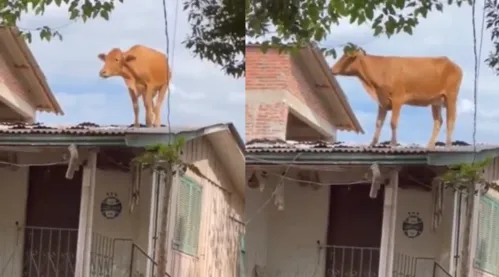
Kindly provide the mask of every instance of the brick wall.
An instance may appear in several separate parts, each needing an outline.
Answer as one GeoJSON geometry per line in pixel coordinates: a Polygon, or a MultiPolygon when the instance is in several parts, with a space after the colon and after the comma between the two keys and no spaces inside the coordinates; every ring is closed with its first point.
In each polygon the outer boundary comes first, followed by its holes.
{"type": "Polygon", "coordinates": [[[276,138],[285,139],[288,108],[286,104],[274,97],[274,101],[270,100],[274,94],[287,91],[311,108],[318,116],[325,120],[328,120],[327,112],[324,106],[318,97],[314,92],[312,86],[304,76],[302,70],[291,56],[287,55],[281,55],[275,50],[270,50],[264,54],[258,47],[246,47],[246,94],[247,98],[246,107],[246,141],[256,138],[276,138]],[[252,95],[257,93],[261,94],[263,90],[267,94],[259,99],[255,99],[252,95]]]}

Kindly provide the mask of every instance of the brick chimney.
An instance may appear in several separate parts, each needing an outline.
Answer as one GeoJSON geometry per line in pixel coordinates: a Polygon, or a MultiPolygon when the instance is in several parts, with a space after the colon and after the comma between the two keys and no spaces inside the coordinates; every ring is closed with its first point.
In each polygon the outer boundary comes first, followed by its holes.
{"type": "Polygon", "coordinates": [[[344,96],[321,53],[313,47],[304,47],[297,55],[285,54],[279,54],[277,50],[270,49],[264,54],[258,45],[246,45],[246,54],[246,141],[259,138],[271,138],[285,140],[323,140],[334,141],[337,129],[357,131],[361,130],[360,126],[354,126],[357,122],[346,99],[340,99],[337,92],[344,96]],[[350,115],[353,115],[354,121],[350,115]]]}
{"type": "Polygon", "coordinates": [[[264,54],[256,47],[247,47],[246,52],[246,118],[246,141],[256,138],[274,138],[285,139],[286,128],[288,115],[288,106],[280,96],[289,87],[290,63],[290,57],[285,55],[280,55],[275,51],[271,50],[264,54]]]}

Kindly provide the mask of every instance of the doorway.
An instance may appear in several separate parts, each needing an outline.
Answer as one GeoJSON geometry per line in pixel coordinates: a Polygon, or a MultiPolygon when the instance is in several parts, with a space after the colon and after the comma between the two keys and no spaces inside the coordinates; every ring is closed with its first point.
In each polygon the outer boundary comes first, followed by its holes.
{"type": "Polygon", "coordinates": [[[336,185],[330,187],[330,199],[328,233],[327,237],[328,245],[326,249],[326,277],[351,277],[355,276],[370,277],[374,277],[378,275],[379,259],[379,251],[381,242],[384,192],[383,187],[379,190],[377,198],[373,199],[369,198],[370,185],[366,184],[361,184],[357,185],[336,185]]]}
{"type": "Polygon", "coordinates": [[[57,276],[66,277],[73,277],[76,257],[82,181],[82,169],[76,171],[72,180],[65,178],[67,166],[44,166],[30,167],[29,174],[28,191],[26,215],[23,269],[23,277],[57,276]]]}

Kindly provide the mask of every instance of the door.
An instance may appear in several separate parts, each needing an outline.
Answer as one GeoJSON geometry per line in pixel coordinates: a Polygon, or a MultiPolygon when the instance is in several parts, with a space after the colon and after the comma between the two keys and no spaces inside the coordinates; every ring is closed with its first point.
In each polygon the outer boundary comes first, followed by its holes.
{"type": "Polygon", "coordinates": [[[327,277],[351,277],[355,276],[370,277],[377,277],[379,261],[379,250],[381,241],[383,209],[383,189],[380,190],[376,199],[369,198],[370,185],[330,186],[330,202],[328,236],[328,245],[326,255],[326,267],[327,277]]]}
{"type": "Polygon", "coordinates": [[[53,276],[68,277],[73,277],[76,255],[82,179],[81,169],[75,172],[73,179],[69,180],[65,178],[67,166],[41,166],[39,167],[30,167],[29,177],[24,252],[23,277],[49,277],[53,276]]]}

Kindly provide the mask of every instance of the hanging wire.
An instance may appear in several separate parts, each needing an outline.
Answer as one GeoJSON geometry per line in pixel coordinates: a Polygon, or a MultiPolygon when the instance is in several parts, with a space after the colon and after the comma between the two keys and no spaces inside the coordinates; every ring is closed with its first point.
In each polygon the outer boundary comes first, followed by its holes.
{"type": "Polygon", "coordinates": [[[472,0],[472,20],[473,42],[474,64],[474,73],[473,96],[473,103],[474,107],[473,116],[473,132],[472,136],[473,144],[473,164],[476,159],[476,151],[477,147],[476,144],[477,122],[477,96],[479,73],[479,59],[480,61],[483,39],[483,22],[482,25],[480,41],[480,49],[477,49],[477,43],[476,20],[476,0],[472,0]]]}
{"type": "MultiPolygon", "coordinates": [[[[170,44],[168,28],[168,21],[166,5],[166,0],[162,0],[163,9],[164,25],[165,26],[164,30],[166,41],[166,48],[167,64],[170,57],[170,53],[169,44],[170,44]]],[[[169,143],[170,141],[171,136],[170,109],[170,85],[171,83],[172,71],[170,67],[169,85],[168,83],[167,92],[167,116],[168,134],[169,132],[168,138],[169,143]]]]}

